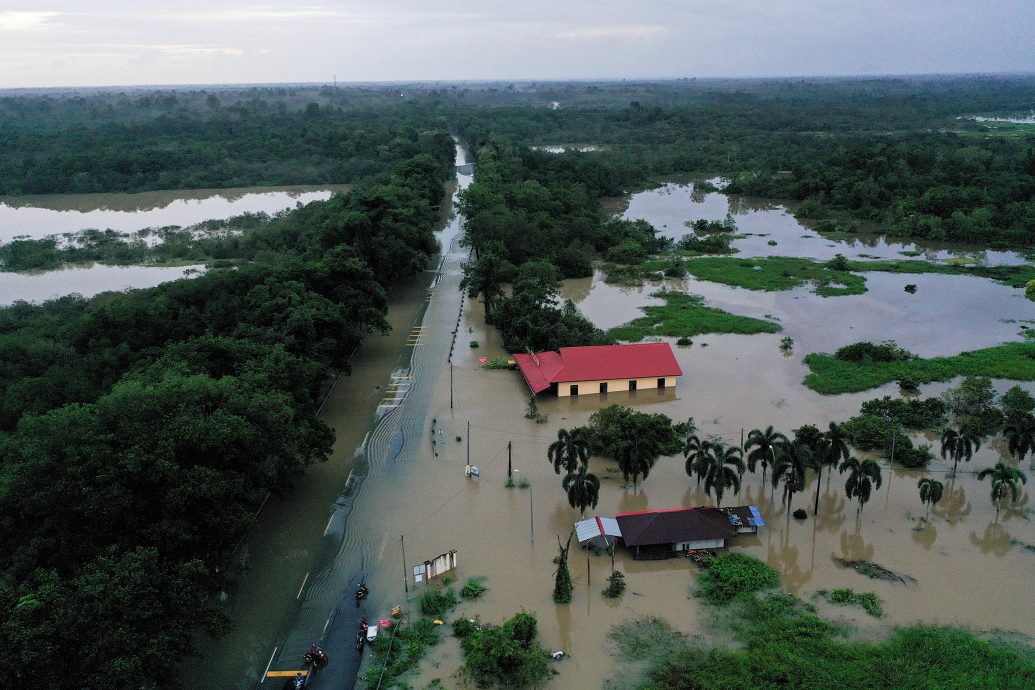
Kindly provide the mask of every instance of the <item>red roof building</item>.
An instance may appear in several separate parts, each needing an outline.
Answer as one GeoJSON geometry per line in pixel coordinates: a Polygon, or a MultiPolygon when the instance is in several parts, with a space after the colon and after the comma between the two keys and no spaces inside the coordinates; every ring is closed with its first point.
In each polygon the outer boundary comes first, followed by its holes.
{"type": "Polygon", "coordinates": [[[702,549],[724,548],[728,540],[739,534],[754,533],[765,524],[756,506],[736,506],[721,509],[709,507],[685,508],[619,513],[616,517],[622,540],[628,548],[632,549],[636,558],[665,558],[681,552],[702,549]]]}
{"type": "Polygon", "coordinates": [[[676,378],[683,374],[669,343],[642,343],[637,344],[575,347],[562,348],[557,352],[546,352],[512,355],[534,395],[553,388],[559,396],[601,393],[656,388],[675,387],[676,378]]]}

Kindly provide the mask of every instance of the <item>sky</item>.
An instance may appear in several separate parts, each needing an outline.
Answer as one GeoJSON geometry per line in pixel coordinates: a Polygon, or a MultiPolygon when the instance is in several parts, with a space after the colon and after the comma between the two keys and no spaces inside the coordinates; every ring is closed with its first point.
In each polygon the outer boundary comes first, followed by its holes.
{"type": "Polygon", "coordinates": [[[243,0],[0,0],[0,88],[180,84],[457,80],[580,79],[1035,72],[1035,0],[593,0],[387,0],[260,3],[243,0]]]}

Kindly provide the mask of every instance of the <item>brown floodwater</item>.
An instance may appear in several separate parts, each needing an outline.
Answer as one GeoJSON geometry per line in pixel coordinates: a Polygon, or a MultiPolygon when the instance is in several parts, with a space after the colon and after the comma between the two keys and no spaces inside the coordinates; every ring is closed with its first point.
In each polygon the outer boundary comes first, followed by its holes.
{"type": "Polygon", "coordinates": [[[110,229],[120,232],[132,232],[151,227],[179,226],[184,227],[212,219],[222,219],[246,213],[274,213],[313,201],[327,199],[335,192],[348,189],[350,185],[323,185],[319,186],[253,187],[222,189],[174,190],[134,193],[62,194],[0,197],[0,244],[22,236],[35,239],[88,229],[110,229]]]}
{"type": "Polygon", "coordinates": [[[840,253],[851,259],[903,259],[903,252],[920,252],[919,258],[935,261],[961,257],[985,265],[1009,265],[1026,263],[1024,256],[1014,251],[986,250],[972,246],[927,242],[900,242],[876,232],[860,233],[850,239],[830,239],[820,235],[796,219],[789,206],[762,199],[695,190],[692,183],[670,183],[620,199],[611,200],[604,206],[628,219],[645,219],[657,228],[662,235],[676,240],[692,231],[683,224],[688,220],[721,220],[730,212],[736,221],[739,233],[747,235],[731,242],[731,246],[738,249],[741,256],[798,256],[827,260],[840,253]]]}
{"type": "Polygon", "coordinates": [[[205,270],[204,265],[190,265],[177,267],[123,266],[111,266],[100,264],[93,264],[85,266],[67,266],[53,271],[0,272],[0,307],[21,300],[37,303],[76,293],[87,298],[103,292],[152,287],[165,282],[196,275],[205,270]]]}
{"type": "MultiPolygon", "coordinates": [[[[550,688],[624,687],[617,653],[607,634],[618,622],[663,616],[681,631],[709,638],[711,614],[692,594],[697,568],[684,558],[640,563],[619,547],[614,566],[627,574],[628,590],[618,601],[600,596],[612,560],[573,547],[570,563],[576,590],[572,604],[558,606],[551,599],[557,539],[566,540],[578,515],[569,505],[545,452],[560,428],[581,425],[604,404],[622,404],[684,420],[693,416],[702,434],[739,444],[741,431],[771,424],[781,430],[848,418],[870,397],[899,394],[895,384],[857,394],[823,397],[801,386],[807,326],[790,356],[779,349],[781,335],[696,336],[693,347],[674,349],[685,374],[675,389],[539,399],[548,421],[539,425],[523,417],[530,393],[517,372],[484,370],[477,359],[505,354],[497,330],[485,326],[480,302],[462,299],[457,289],[465,253],[456,242],[457,218],[445,229],[442,266],[426,295],[422,285],[395,294],[389,313],[394,333],[367,341],[355,357],[353,376],[340,379],[321,414],[339,433],[331,461],[308,472],[289,495],[271,498],[240,551],[249,568],[225,606],[237,625],[232,635],[185,668],[184,680],[222,688],[250,688],[266,667],[289,668],[321,631],[350,578],[361,568],[366,571],[372,615],[381,617],[397,603],[413,612],[421,587],[405,577],[408,567],[455,548],[458,552],[457,578],[486,577],[487,595],[457,608],[446,620],[462,615],[497,623],[523,609],[537,614],[543,644],[571,655],[557,664],[550,688]],[[530,480],[531,488],[505,488],[509,443],[514,468],[530,480]],[[463,476],[467,457],[482,470],[478,480],[463,476]]],[[[843,587],[880,593],[887,615],[878,622],[859,611],[818,603],[822,614],[856,625],[865,637],[879,636],[894,626],[926,621],[1035,634],[1035,606],[1024,586],[1035,566],[1035,532],[1028,509],[1028,490],[996,518],[987,483],[977,482],[973,471],[1001,460],[1001,445],[990,443],[950,481],[946,463],[937,459],[928,472],[946,482],[946,496],[925,525],[915,482],[924,473],[894,469],[861,513],[843,497],[844,477],[823,478],[819,518],[800,522],[789,517],[757,474],[745,476],[743,494],[725,501],[758,505],[769,524],[756,536],[741,536],[732,547],[765,559],[779,571],[785,588],[810,601],[818,590],[843,587]],[[874,581],[838,565],[835,558],[867,558],[916,580],[909,585],[874,581]]],[[[589,466],[603,478],[600,501],[593,514],[712,503],[684,472],[682,457],[666,457],[638,487],[624,486],[613,462],[593,457],[589,466]]],[[[564,289],[602,327],[634,315],[650,291],[603,286],[599,278],[569,282],[564,289]]],[[[438,677],[452,688],[462,657],[448,630],[408,682],[420,688],[438,677]]],[[[990,326],[961,311],[950,336],[945,323],[927,323],[931,341],[990,326]]],[[[790,333],[808,313],[785,307],[781,321],[790,333]]],[[[811,507],[817,483],[813,479],[790,508],[811,507]]],[[[953,382],[923,386],[924,395],[938,394],[953,382]]],[[[825,300],[850,311],[854,303],[842,297],[825,300]]],[[[916,315],[918,323],[941,315],[926,310],[916,315]]],[[[825,301],[804,292],[804,305],[825,301]]],[[[918,298],[940,286],[919,286],[918,298]]],[[[352,649],[330,649],[331,656],[350,653],[352,649]]],[[[996,381],[1000,392],[1013,383],[996,381]]]]}

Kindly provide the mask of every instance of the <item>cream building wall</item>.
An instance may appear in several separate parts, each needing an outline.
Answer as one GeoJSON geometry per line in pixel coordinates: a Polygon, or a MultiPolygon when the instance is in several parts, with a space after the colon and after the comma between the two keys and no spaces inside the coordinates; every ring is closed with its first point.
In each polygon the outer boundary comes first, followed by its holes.
{"type": "Polygon", "coordinates": [[[557,397],[567,397],[571,396],[570,389],[572,385],[578,385],[578,396],[600,394],[600,383],[607,383],[607,392],[630,391],[629,382],[633,380],[637,381],[636,390],[658,389],[658,379],[665,378],[665,388],[674,388],[678,377],[669,376],[667,377],[656,377],[632,379],[622,379],[600,380],[569,382],[558,383],[557,397]]]}

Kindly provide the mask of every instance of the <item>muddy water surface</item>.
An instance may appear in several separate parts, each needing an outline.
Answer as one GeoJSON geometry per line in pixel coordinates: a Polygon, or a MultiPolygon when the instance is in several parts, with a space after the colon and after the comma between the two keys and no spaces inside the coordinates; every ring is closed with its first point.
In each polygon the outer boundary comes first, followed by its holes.
{"type": "Polygon", "coordinates": [[[118,266],[95,264],[87,266],[70,266],[48,272],[0,272],[0,307],[21,300],[37,303],[75,293],[90,297],[102,292],[151,287],[176,279],[194,276],[205,270],[204,265],[174,267],[118,266]]]}

